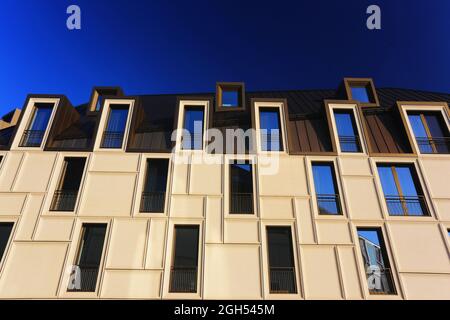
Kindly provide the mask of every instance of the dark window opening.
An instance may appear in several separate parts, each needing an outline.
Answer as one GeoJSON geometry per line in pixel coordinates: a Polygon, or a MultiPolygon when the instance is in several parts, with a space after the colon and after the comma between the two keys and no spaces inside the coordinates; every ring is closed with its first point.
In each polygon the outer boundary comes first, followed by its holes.
{"type": "Polygon", "coordinates": [[[333,163],[327,162],[313,162],[312,165],[313,176],[318,208],[319,214],[329,214],[333,215],[341,214],[341,210],[340,199],[337,185],[336,180],[333,163]]]}
{"type": "Polygon", "coordinates": [[[182,143],[183,149],[188,150],[202,150],[203,148],[204,112],[204,107],[200,106],[186,106],[184,112],[184,129],[182,143]]]}
{"type": "Polygon", "coordinates": [[[122,147],[127,121],[129,109],[129,105],[113,105],[115,104],[109,106],[110,108],[106,128],[103,134],[103,137],[101,145],[102,148],[120,149],[122,147]]]}
{"type": "Polygon", "coordinates": [[[334,113],[337,130],[338,137],[340,145],[341,152],[361,152],[361,146],[353,111],[352,109],[342,109],[340,110],[334,110],[334,113]]]}
{"type": "Polygon", "coordinates": [[[450,153],[450,134],[447,126],[440,112],[408,112],[408,118],[411,126],[418,146],[421,153],[428,154],[446,154],[450,153]]]}
{"type": "Polygon", "coordinates": [[[267,227],[268,252],[269,258],[269,268],[270,290],[271,293],[297,293],[295,266],[292,243],[291,232],[291,227],[271,227],[267,227]]]}
{"type": "Polygon", "coordinates": [[[252,166],[249,161],[240,161],[238,160],[231,164],[230,165],[230,214],[253,214],[253,187],[252,166]]]}
{"type": "Polygon", "coordinates": [[[173,259],[170,277],[170,285],[169,292],[178,292],[193,293],[197,292],[198,255],[199,233],[199,225],[177,225],[174,230],[175,234],[174,239],[174,248],[173,259]]]}
{"type": "Polygon", "coordinates": [[[259,113],[260,117],[261,143],[261,151],[283,151],[283,144],[282,133],[279,108],[269,108],[265,107],[260,109],[259,113]]]}
{"type": "Polygon", "coordinates": [[[63,170],[58,186],[58,187],[54,194],[50,210],[53,211],[74,211],[83,174],[85,166],[86,158],[76,157],[69,157],[64,159],[63,170]]]}
{"type": "Polygon", "coordinates": [[[107,225],[105,224],[83,224],[82,229],[81,241],[79,247],[76,262],[71,272],[68,289],[68,291],[91,292],[95,292],[102,256],[107,225]]]}
{"type": "Polygon", "coordinates": [[[34,106],[32,115],[31,120],[26,130],[24,130],[22,138],[19,147],[40,147],[42,143],[51,115],[53,110],[54,104],[46,103],[36,103],[34,106]]]}
{"type": "Polygon", "coordinates": [[[145,182],[141,200],[140,209],[141,212],[164,212],[168,169],[169,159],[147,159],[147,169],[145,182]]]}
{"type": "Polygon", "coordinates": [[[395,294],[396,292],[392,272],[387,254],[382,232],[380,228],[357,228],[358,235],[358,239],[364,264],[365,272],[368,284],[370,294],[395,294]]]}
{"type": "Polygon", "coordinates": [[[413,166],[409,164],[379,164],[377,167],[388,211],[390,215],[397,216],[407,215],[410,216],[427,216],[429,215],[426,203],[418,177],[413,166]]]}
{"type": "Polygon", "coordinates": [[[2,261],[4,253],[5,253],[10,237],[13,227],[14,223],[10,222],[1,222],[0,225],[0,262],[2,261]]]}

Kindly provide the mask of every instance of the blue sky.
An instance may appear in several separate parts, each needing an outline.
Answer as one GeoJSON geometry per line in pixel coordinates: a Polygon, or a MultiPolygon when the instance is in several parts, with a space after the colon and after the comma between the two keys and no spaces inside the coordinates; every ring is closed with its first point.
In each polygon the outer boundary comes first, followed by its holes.
{"type": "Polygon", "coordinates": [[[0,34],[3,44],[0,53],[0,115],[15,107],[21,107],[28,93],[65,93],[74,105],[88,101],[92,86],[120,85],[127,94],[156,93],[176,93],[214,91],[216,81],[245,81],[247,90],[334,88],[344,76],[369,76],[374,78],[377,86],[403,87],[443,92],[450,92],[450,18],[450,0],[416,1],[398,0],[380,1],[350,0],[344,1],[245,1],[241,0],[211,1],[77,0],[40,0],[3,0],[0,10],[0,34]],[[382,30],[371,31],[366,28],[366,7],[371,4],[378,4],[382,11],[382,30]],[[66,27],[66,8],[71,4],[80,5],[82,30],[70,32],[66,27]]]}

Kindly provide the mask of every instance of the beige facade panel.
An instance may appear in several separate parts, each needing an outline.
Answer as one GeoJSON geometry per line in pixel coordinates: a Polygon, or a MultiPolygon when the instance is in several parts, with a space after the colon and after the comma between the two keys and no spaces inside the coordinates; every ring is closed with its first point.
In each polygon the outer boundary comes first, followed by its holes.
{"type": "Polygon", "coordinates": [[[355,247],[345,246],[346,247],[340,246],[342,247],[338,247],[338,251],[340,267],[342,275],[342,279],[345,296],[346,299],[362,299],[363,297],[362,293],[363,289],[359,280],[358,273],[357,262],[355,254],[355,247]]]}
{"type": "Polygon", "coordinates": [[[445,241],[439,228],[438,224],[432,223],[414,223],[390,222],[389,228],[392,241],[391,242],[398,265],[399,272],[418,272],[441,273],[450,273],[450,264],[449,253],[446,247],[445,241]]]}
{"type": "Polygon", "coordinates": [[[216,197],[208,197],[206,207],[206,218],[205,239],[206,243],[223,243],[223,226],[222,203],[222,198],[216,197]]]}
{"type": "Polygon", "coordinates": [[[103,298],[140,299],[155,299],[160,298],[160,292],[162,272],[161,271],[141,270],[107,270],[104,275],[102,287],[100,296],[103,298]]]}
{"type": "Polygon", "coordinates": [[[259,222],[255,220],[245,219],[226,219],[224,223],[224,238],[225,243],[259,243],[259,230],[258,226],[259,222]]]}
{"type": "Polygon", "coordinates": [[[348,214],[352,219],[365,220],[379,220],[383,219],[379,199],[377,195],[373,178],[359,177],[347,177],[343,177],[343,182],[348,208],[348,214]]]}
{"type": "Polygon", "coordinates": [[[130,216],[131,212],[136,178],[136,174],[126,173],[115,174],[111,173],[98,173],[90,172],[87,177],[85,189],[81,200],[80,215],[95,216],[130,216]]]}
{"type": "Polygon", "coordinates": [[[20,215],[27,195],[24,194],[4,193],[0,193],[0,216],[3,215],[20,215]]]}
{"type": "Polygon", "coordinates": [[[42,204],[44,196],[42,195],[38,195],[30,194],[27,198],[23,212],[18,224],[17,232],[16,233],[15,240],[31,240],[33,235],[34,229],[35,229],[42,204]]]}
{"type": "Polygon", "coordinates": [[[421,162],[426,179],[429,184],[429,186],[432,196],[438,198],[450,198],[450,190],[449,186],[450,176],[450,159],[427,159],[421,158],[421,162]]]}
{"type": "Polygon", "coordinates": [[[191,164],[190,168],[191,170],[189,183],[190,181],[189,194],[208,195],[222,195],[222,167],[219,156],[212,157],[211,155],[209,162],[218,161],[220,164],[191,164]]]}
{"type": "Polygon", "coordinates": [[[67,249],[67,243],[53,243],[26,242],[22,243],[13,243],[11,251],[0,282],[0,298],[56,298],[56,295],[61,274],[67,249]]]}
{"type": "Polygon", "coordinates": [[[24,153],[20,152],[9,152],[2,162],[2,166],[0,168],[0,191],[10,191],[17,174],[17,172],[24,156],[24,153]]]}
{"type": "Polygon", "coordinates": [[[226,299],[231,297],[234,299],[258,299],[262,298],[261,277],[260,245],[225,245],[207,244],[205,250],[205,272],[204,299],[226,299]]]}
{"type": "Polygon", "coordinates": [[[70,241],[74,222],[74,218],[57,217],[41,216],[39,220],[34,238],[34,240],[41,241],[70,241]]]}
{"type": "Polygon", "coordinates": [[[319,244],[351,244],[352,242],[349,226],[347,221],[332,220],[316,220],[317,231],[318,235],[319,244]]]}
{"type": "Polygon", "coordinates": [[[304,244],[312,244],[316,243],[316,234],[315,227],[313,223],[312,212],[310,203],[310,199],[295,199],[295,206],[297,219],[297,223],[298,229],[297,227],[299,243],[304,244]]]}
{"type": "Polygon", "coordinates": [[[47,152],[45,153],[30,153],[25,153],[24,158],[14,184],[13,191],[18,192],[45,192],[47,189],[52,171],[56,158],[56,153],[47,152]]]}
{"type": "Polygon", "coordinates": [[[372,174],[370,165],[369,161],[367,157],[359,156],[341,156],[339,159],[340,170],[342,175],[365,176],[371,176],[372,174]]]}
{"type": "Polygon", "coordinates": [[[440,219],[444,221],[450,221],[450,199],[434,199],[434,203],[435,203],[438,214],[440,219]]]}
{"type": "Polygon", "coordinates": [[[401,274],[402,282],[404,286],[407,299],[424,300],[426,299],[431,300],[450,300],[450,274],[401,274]]]}
{"type": "Polygon", "coordinates": [[[293,202],[292,198],[272,197],[260,197],[260,206],[261,218],[266,219],[293,219],[294,217],[293,202]]]}
{"type": "Polygon", "coordinates": [[[162,269],[164,262],[164,255],[166,240],[166,230],[167,224],[166,220],[162,219],[151,219],[148,240],[146,256],[146,262],[145,269],[162,269]]]}
{"type": "Polygon", "coordinates": [[[193,218],[200,218],[204,216],[204,197],[200,196],[175,195],[174,195],[173,195],[171,199],[170,212],[170,216],[174,217],[193,218]]]}
{"type": "Polygon", "coordinates": [[[188,183],[189,165],[186,163],[179,163],[173,162],[173,167],[172,191],[173,194],[186,194],[188,190],[188,183]]]}
{"type": "Polygon", "coordinates": [[[96,153],[92,158],[92,163],[89,171],[96,171],[119,172],[136,172],[138,169],[139,154],[127,154],[123,153],[119,154],[103,153],[96,153]]]}

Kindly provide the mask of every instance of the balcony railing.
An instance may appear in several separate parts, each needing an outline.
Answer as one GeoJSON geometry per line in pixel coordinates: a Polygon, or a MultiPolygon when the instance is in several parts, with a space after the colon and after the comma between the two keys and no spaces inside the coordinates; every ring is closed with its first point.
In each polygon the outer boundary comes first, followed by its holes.
{"type": "Polygon", "coordinates": [[[446,154],[450,153],[450,137],[434,137],[430,138],[424,137],[417,137],[416,140],[419,147],[421,153],[432,154],[446,154]]]}
{"type": "Polygon", "coordinates": [[[296,286],[295,268],[291,267],[271,267],[270,270],[270,293],[297,293],[296,286]]]}
{"type": "Polygon", "coordinates": [[[396,293],[394,284],[394,280],[392,274],[391,269],[387,268],[379,268],[371,269],[369,266],[366,270],[366,276],[368,281],[369,291],[372,294],[394,294],[396,293]]]}
{"type": "Polygon", "coordinates": [[[104,131],[101,146],[103,148],[121,148],[123,142],[124,132],[120,131],[104,131]]]}
{"type": "Polygon", "coordinates": [[[68,291],[89,292],[95,292],[99,268],[98,266],[74,266],[72,273],[70,277],[70,281],[68,291]]]}
{"type": "Polygon", "coordinates": [[[252,214],[253,212],[253,193],[231,193],[230,204],[230,213],[233,214],[252,214]]]}
{"type": "Polygon", "coordinates": [[[171,271],[170,280],[170,292],[176,292],[193,293],[197,292],[197,267],[172,267],[171,271]]]}
{"type": "Polygon", "coordinates": [[[143,192],[142,194],[140,206],[140,212],[164,212],[165,202],[165,192],[143,192]]]}
{"type": "Polygon", "coordinates": [[[385,196],[387,206],[389,214],[393,216],[400,216],[404,215],[411,216],[427,216],[429,215],[426,203],[424,196],[393,196],[387,195],[389,196],[385,196]]]}
{"type": "Polygon", "coordinates": [[[339,136],[340,147],[342,152],[360,152],[361,148],[359,136],[339,136]]]}
{"type": "Polygon", "coordinates": [[[319,214],[341,214],[341,210],[339,196],[338,194],[317,194],[317,202],[318,206],[319,214]]]}
{"type": "Polygon", "coordinates": [[[45,133],[45,130],[24,130],[22,138],[19,145],[21,147],[40,147],[45,133]]]}
{"type": "Polygon", "coordinates": [[[74,211],[78,193],[78,191],[74,190],[56,190],[53,197],[50,209],[52,211],[74,211]]]}

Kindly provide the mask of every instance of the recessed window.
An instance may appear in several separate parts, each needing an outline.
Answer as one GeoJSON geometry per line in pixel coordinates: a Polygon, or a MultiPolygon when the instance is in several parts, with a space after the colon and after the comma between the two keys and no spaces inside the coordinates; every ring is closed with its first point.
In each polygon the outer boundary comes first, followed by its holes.
{"type": "Polygon", "coordinates": [[[0,262],[2,261],[4,253],[6,249],[13,227],[14,223],[10,222],[1,222],[0,225],[0,262]]]}
{"type": "Polygon", "coordinates": [[[378,164],[377,168],[386,202],[387,208],[390,215],[397,216],[407,215],[410,216],[425,216],[429,215],[425,199],[415,170],[412,164],[378,164]]]}
{"type": "Polygon", "coordinates": [[[317,202],[318,210],[319,214],[330,215],[334,215],[341,214],[341,210],[340,199],[334,171],[334,166],[332,162],[313,162],[312,165],[313,176],[317,202]]]}
{"type": "Polygon", "coordinates": [[[244,83],[218,83],[216,87],[216,99],[217,111],[236,110],[244,110],[244,83]]]}
{"type": "Polygon", "coordinates": [[[104,102],[105,97],[110,96],[117,96],[121,95],[121,90],[118,88],[95,88],[93,92],[91,100],[90,109],[92,111],[99,111],[101,108],[104,102]]]}
{"type": "Polygon", "coordinates": [[[140,212],[155,212],[159,213],[164,212],[167,183],[168,166],[169,160],[167,159],[147,159],[147,163],[146,176],[143,189],[140,207],[140,212]]]}
{"type": "Polygon", "coordinates": [[[102,256],[107,225],[105,224],[83,224],[81,238],[75,264],[72,269],[68,287],[68,291],[91,292],[95,292],[102,256]]]}
{"type": "Polygon", "coordinates": [[[184,112],[184,124],[183,128],[184,130],[183,134],[182,145],[183,149],[188,150],[203,150],[203,142],[204,120],[204,106],[186,106],[184,112]]]}
{"type": "Polygon", "coordinates": [[[228,89],[230,90],[223,90],[222,93],[222,106],[225,107],[238,107],[239,105],[239,94],[238,90],[228,89]]]}
{"type": "Polygon", "coordinates": [[[36,103],[33,108],[31,119],[27,128],[23,133],[22,138],[19,145],[21,147],[40,147],[42,143],[44,136],[48,126],[51,115],[53,110],[54,104],[50,103],[36,103]]]}
{"type": "Polygon", "coordinates": [[[438,112],[408,112],[408,118],[411,126],[418,146],[421,153],[428,154],[446,154],[450,153],[450,134],[442,116],[441,112],[437,111],[438,112]]]}
{"type": "Polygon", "coordinates": [[[369,95],[366,87],[364,86],[351,86],[351,91],[353,100],[364,103],[370,103],[369,95]]]}
{"type": "Polygon", "coordinates": [[[261,138],[261,151],[283,151],[283,141],[281,125],[280,116],[280,109],[275,107],[276,108],[268,107],[259,108],[259,115],[261,138]]]}
{"type": "Polygon", "coordinates": [[[292,243],[291,232],[291,228],[283,226],[271,226],[266,229],[267,233],[269,264],[270,293],[297,293],[295,265],[292,243]]]}
{"type": "Polygon", "coordinates": [[[111,104],[109,108],[109,112],[106,127],[102,137],[101,148],[118,149],[122,148],[125,131],[127,123],[129,109],[130,105],[116,104],[111,104]]]}
{"type": "Polygon", "coordinates": [[[382,233],[380,228],[358,228],[357,230],[360,249],[364,264],[368,287],[370,294],[395,294],[396,292],[393,278],[382,233]]]}
{"type": "Polygon", "coordinates": [[[50,209],[52,211],[74,211],[82,178],[85,166],[86,158],[82,157],[66,157],[64,161],[62,174],[59,182],[57,190],[55,190],[50,209]]]}
{"type": "Polygon", "coordinates": [[[236,160],[234,163],[230,164],[230,214],[253,214],[253,181],[252,166],[249,161],[236,160]]]}
{"type": "Polygon", "coordinates": [[[344,81],[346,89],[348,99],[357,101],[363,105],[379,105],[378,96],[377,98],[375,87],[372,80],[367,78],[345,78],[344,81]]]}
{"type": "Polygon", "coordinates": [[[362,152],[361,147],[360,138],[358,134],[358,130],[356,124],[353,109],[335,109],[334,113],[338,136],[341,152],[362,152]]]}
{"type": "Polygon", "coordinates": [[[176,225],[175,228],[173,261],[170,276],[170,285],[169,292],[175,292],[193,293],[197,292],[198,255],[199,235],[199,225],[176,225]]]}

